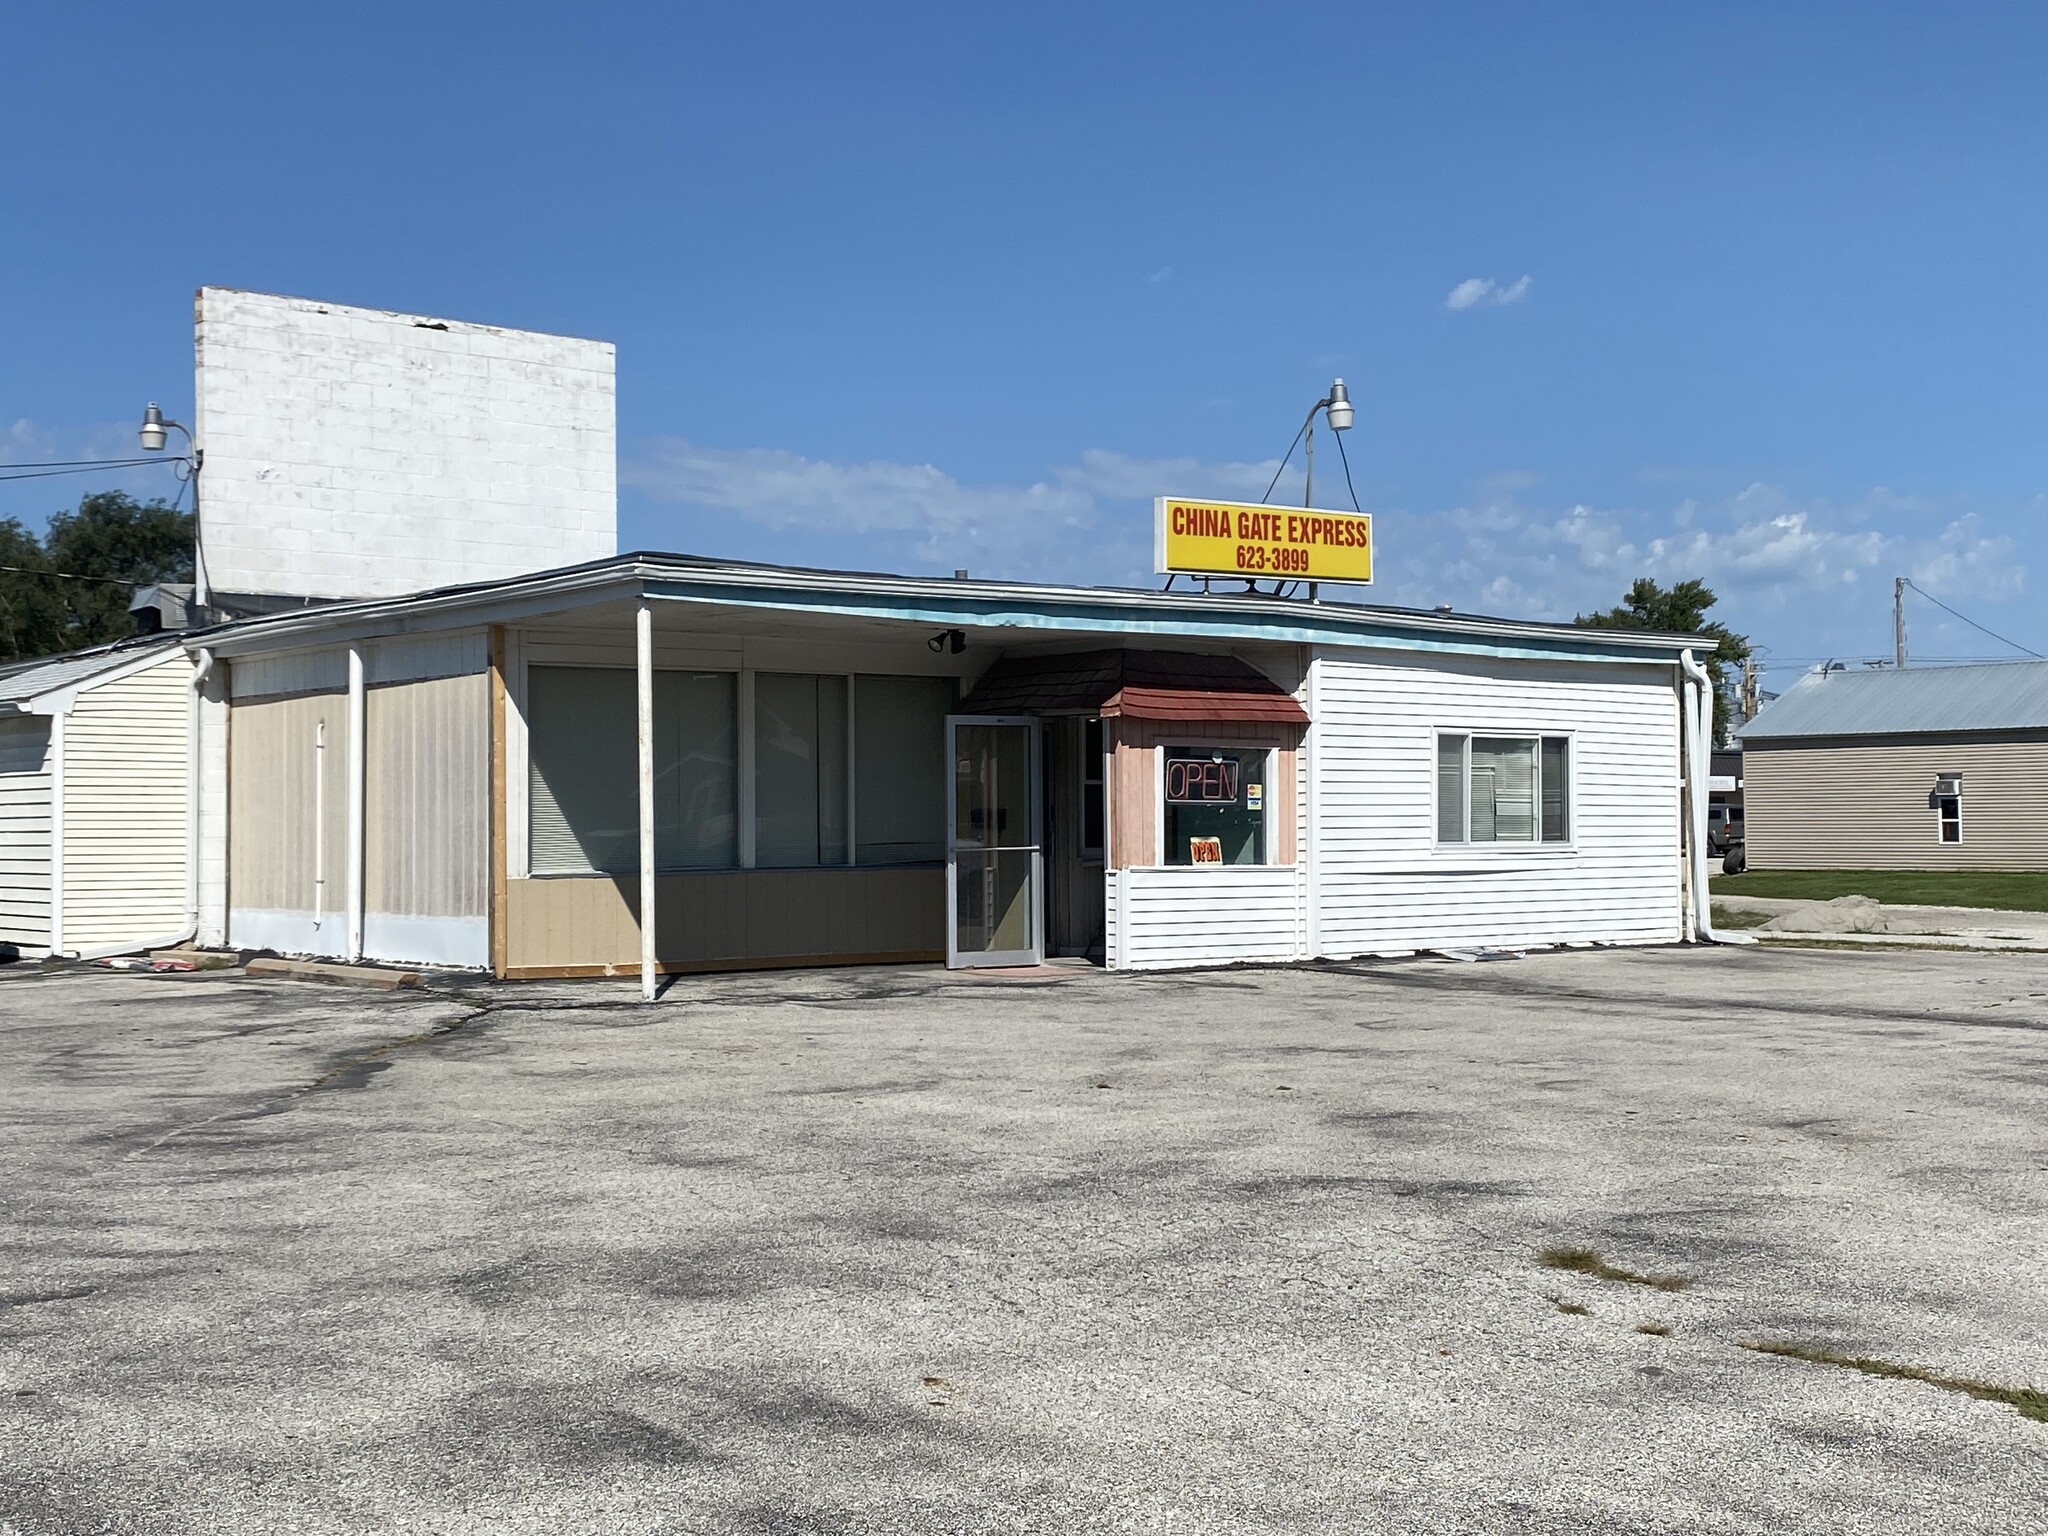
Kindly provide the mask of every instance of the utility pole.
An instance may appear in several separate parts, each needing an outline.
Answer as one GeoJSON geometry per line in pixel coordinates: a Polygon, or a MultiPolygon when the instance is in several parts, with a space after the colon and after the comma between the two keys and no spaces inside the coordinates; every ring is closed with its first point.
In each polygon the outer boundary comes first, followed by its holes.
{"type": "Polygon", "coordinates": [[[1742,690],[1741,703],[1744,724],[1755,718],[1760,706],[1759,693],[1759,676],[1756,662],[1753,657],[1745,657],[1743,664],[1742,690]]]}
{"type": "Polygon", "coordinates": [[[1906,629],[1904,609],[1904,597],[1908,582],[1906,577],[1896,577],[1894,585],[1894,618],[1895,666],[1902,670],[1908,665],[1906,629]]]}

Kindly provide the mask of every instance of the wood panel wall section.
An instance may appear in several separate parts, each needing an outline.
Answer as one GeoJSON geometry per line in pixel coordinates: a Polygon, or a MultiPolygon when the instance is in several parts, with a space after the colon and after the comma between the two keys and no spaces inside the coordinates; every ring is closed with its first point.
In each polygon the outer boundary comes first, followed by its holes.
{"type": "Polygon", "coordinates": [[[1274,864],[1291,865],[1296,861],[1296,760],[1303,732],[1300,726],[1265,724],[1165,722],[1119,717],[1103,722],[1112,748],[1109,771],[1111,868],[1153,868],[1161,862],[1157,844],[1159,813],[1158,748],[1169,745],[1274,748],[1278,753],[1269,789],[1273,800],[1270,815],[1274,864]]]}
{"type": "Polygon", "coordinates": [[[488,836],[489,853],[488,906],[490,968],[501,979],[509,973],[509,922],[507,828],[509,805],[507,770],[507,645],[505,625],[492,625],[489,630],[489,718],[490,746],[488,836]]]}
{"type": "MultiPolygon", "coordinates": [[[[666,973],[790,966],[944,961],[946,945],[945,871],[936,865],[911,867],[742,870],[661,875],[657,881],[656,932],[659,969],[666,973]]],[[[507,881],[507,977],[528,978],[634,974],[639,964],[637,876],[558,876],[507,881]]]]}

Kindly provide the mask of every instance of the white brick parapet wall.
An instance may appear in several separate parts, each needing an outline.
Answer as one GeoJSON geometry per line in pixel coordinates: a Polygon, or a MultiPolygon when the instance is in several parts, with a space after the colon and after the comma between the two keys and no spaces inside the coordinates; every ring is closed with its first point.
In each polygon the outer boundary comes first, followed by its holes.
{"type": "Polygon", "coordinates": [[[220,288],[205,288],[197,301],[197,439],[206,454],[201,482],[202,537],[209,584],[215,590],[327,597],[386,596],[601,559],[616,554],[615,350],[607,343],[220,288]]]}

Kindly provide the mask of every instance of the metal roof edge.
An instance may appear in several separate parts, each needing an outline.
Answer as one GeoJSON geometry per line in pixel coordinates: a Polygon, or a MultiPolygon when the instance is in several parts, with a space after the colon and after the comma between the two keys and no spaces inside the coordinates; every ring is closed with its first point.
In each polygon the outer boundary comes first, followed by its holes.
{"type": "Polygon", "coordinates": [[[37,709],[30,706],[49,700],[69,700],[77,694],[123,678],[163,661],[169,654],[182,648],[180,635],[127,638],[110,644],[33,660],[0,676],[0,692],[7,689],[11,679],[20,679],[39,669],[104,657],[107,664],[96,671],[55,681],[49,686],[29,693],[15,693],[0,701],[0,708],[11,703],[17,706],[14,712],[49,713],[47,708],[37,709]]]}
{"type": "Polygon", "coordinates": [[[1098,628],[1119,632],[1320,644],[1385,645],[1538,657],[1672,662],[1680,649],[1701,647],[1702,637],[1299,600],[817,570],[638,552],[531,575],[250,618],[186,635],[187,649],[209,648],[224,654],[318,643],[311,636],[360,636],[512,620],[604,600],[633,587],[665,599],[1031,629],[1098,628]]]}

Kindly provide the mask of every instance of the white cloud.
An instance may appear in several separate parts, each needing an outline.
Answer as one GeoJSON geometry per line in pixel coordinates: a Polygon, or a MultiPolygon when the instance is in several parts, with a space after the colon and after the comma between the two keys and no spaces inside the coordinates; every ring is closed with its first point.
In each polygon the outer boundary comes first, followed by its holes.
{"type": "MultiPolygon", "coordinates": [[[[2029,556],[2048,556],[2033,517],[1997,518],[2024,538],[1994,532],[1992,511],[1957,501],[1909,500],[1879,488],[1847,502],[1797,496],[1760,482],[1730,495],[1626,506],[1537,502],[1535,477],[1507,472],[1482,482],[1474,502],[1447,508],[1377,508],[1381,579],[1372,601],[1552,620],[1614,604],[1637,576],[1705,580],[1722,599],[1716,615],[1786,655],[1884,650],[1888,646],[1890,577],[1903,574],[1986,622],[2039,643],[2038,621],[1998,615],[1996,605],[2024,598],[2029,556]]],[[[800,563],[943,571],[963,566],[993,577],[1150,585],[1151,499],[1162,492],[1257,500],[1273,477],[1275,465],[1145,457],[1093,449],[1025,484],[969,484],[936,466],[879,460],[843,464],[774,449],[722,449],[667,438],[621,466],[622,484],[682,511],[687,523],[652,540],[668,547],[800,563]]],[[[1299,499],[1298,463],[1275,499],[1299,499]]]]}
{"type": "Polygon", "coordinates": [[[965,485],[935,465],[876,460],[853,464],[813,459],[784,450],[713,448],[670,437],[654,443],[643,457],[621,464],[621,482],[658,500],[777,532],[862,538],[873,560],[925,566],[986,568],[988,574],[1123,583],[1144,577],[1149,569],[1149,502],[1159,494],[1257,497],[1272,478],[1275,464],[1210,464],[1192,458],[1148,459],[1097,449],[1027,485],[965,485]]]}
{"type": "MultiPolygon", "coordinates": [[[[1989,530],[1982,515],[1959,504],[1909,503],[1880,489],[1848,503],[1796,498],[1779,488],[1757,483],[1732,496],[1653,507],[1542,509],[1505,497],[1439,512],[1386,511],[1379,518],[1382,580],[1375,599],[1415,606],[1449,602],[1461,610],[1555,620],[1613,605],[1637,576],[1649,575],[1667,584],[1698,577],[1720,598],[1714,615],[1783,655],[1885,653],[1889,650],[1890,577],[1908,574],[1934,593],[2000,629],[1996,605],[2024,599],[2029,546],[1989,530]]],[[[2021,639],[2040,640],[2038,620],[2008,617],[2021,639]]],[[[1942,636],[1943,654],[1978,654],[1981,641],[1958,648],[1942,636]]]]}
{"type": "Polygon", "coordinates": [[[1148,284],[1160,284],[1170,279],[1174,274],[1174,268],[1170,265],[1164,265],[1147,274],[1143,280],[1148,284]]]}
{"type": "Polygon", "coordinates": [[[1478,307],[1498,307],[1513,304],[1527,296],[1533,285],[1533,276],[1525,274],[1510,283],[1502,284],[1490,278],[1469,278],[1457,284],[1448,294],[1445,303],[1449,310],[1462,311],[1478,307]]]}

